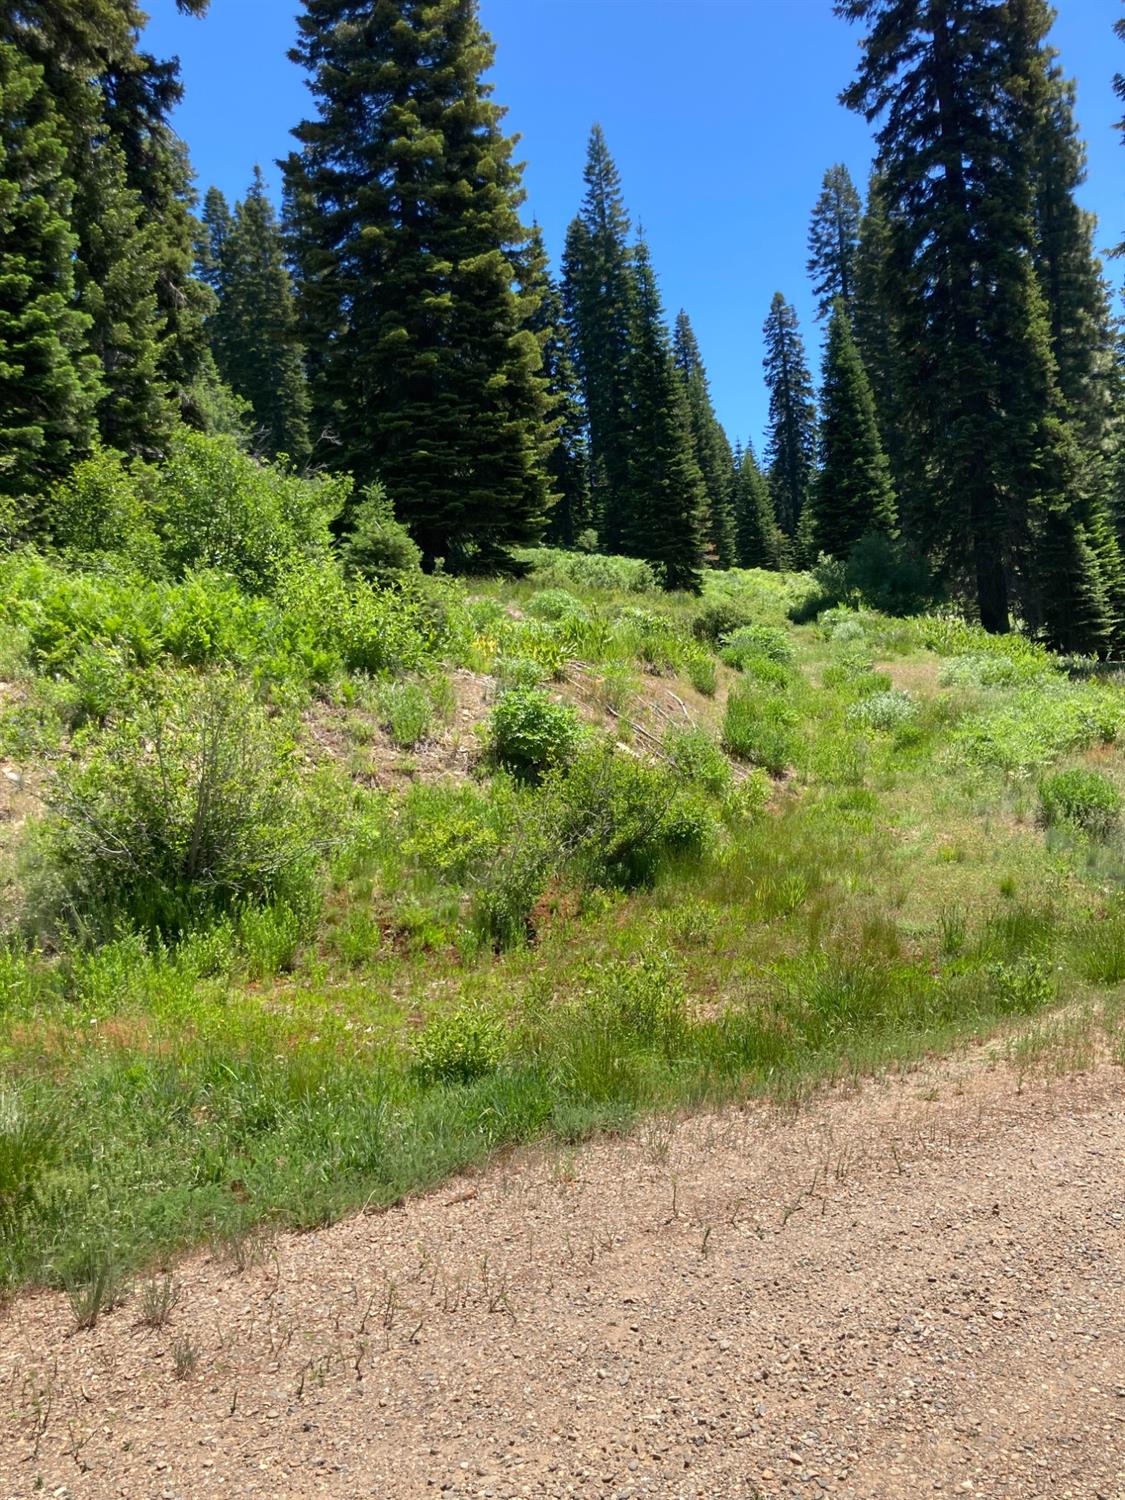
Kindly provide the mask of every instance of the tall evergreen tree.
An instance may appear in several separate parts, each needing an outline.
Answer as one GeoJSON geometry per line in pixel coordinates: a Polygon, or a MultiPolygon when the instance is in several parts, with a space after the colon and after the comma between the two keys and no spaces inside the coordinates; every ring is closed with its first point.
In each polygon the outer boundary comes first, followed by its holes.
{"type": "Polygon", "coordinates": [[[896,366],[898,346],[894,332],[899,323],[892,289],[890,225],[876,172],[871,172],[867,201],[860,225],[854,265],[854,296],[850,311],[855,340],[872,389],[881,439],[889,461],[897,492],[901,495],[909,478],[904,461],[904,443],[897,391],[896,366]]]}
{"type": "Polygon", "coordinates": [[[525,297],[527,325],[539,344],[542,366],[551,408],[545,463],[554,498],[544,539],[570,549],[591,526],[588,450],[585,419],[573,358],[571,334],[565,318],[561,290],[550,274],[548,258],[540,226],[534,223],[521,279],[525,297]]]}
{"type": "Polygon", "coordinates": [[[703,479],[707,502],[705,537],[709,553],[720,568],[735,566],[737,554],[734,502],[735,473],[731,446],[714,410],[707,376],[697,341],[686,312],[681,309],[675,321],[673,339],[673,359],[683,383],[688,408],[694,455],[703,479]]]}
{"type": "Polygon", "coordinates": [[[815,400],[796,314],[779,291],[774,294],[764,328],[766,352],[763,362],[769,394],[769,425],[766,452],[770,488],[778,524],[787,538],[796,538],[800,520],[812,486],[815,458],[815,400]]]}
{"type": "Polygon", "coordinates": [[[39,519],[35,502],[49,484],[91,445],[96,435],[94,415],[99,388],[95,361],[85,350],[90,318],[77,307],[74,267],[76,241],[69,224],[73,201],[73,184],[65,174],[66,148],[58,115],[40,69],[10,45],[0,42],[0,531],[33,527],[39,519]]]}
{"type": "Polygon", "coordinates": [[[656,564],[665,588],[700,591],[706,492],[695,456],[686,394],[673,362],[663,309],[646,244],[639,243],[634,254],[632,318],[628,377],[632,400],[629,434],[631,504],[629,508],[630,526],[622,542],[626,551],[656,564]]]}
{"type": "MultiPolygon", "coordinates": [[[[964,575],[963,558],[971,559],[968,579],[982,624],[991,631],[1008,629],[1013,596],[1025,618],[1050,630],[1054,585],[1037,547],[1048,528],[1075,541],[1052,549],[1071,571],[1094,555],[1078,545],[1081,521],[1072,508],[1078,457],[1058,387],[1046,309],[1034,268],[1033,183],[1028,164],[1022,103],[1046,25],[1046,10],[1016,25],[1012,5],[983,0],[839,0],[840,14],[869,23],[859,73],[843,100],[871,120],[879,118],[877,167],[891,231],[890,272],[900,320],[896,331],[909,462],[919,479],[910,522],[953,583],[964,575]]],[[[1104,638],[1104,623],[1091,631],[1089,646],[1104,638]]],[[[1103,592],[1091,579],[1090,599],[1103,592]]]]}
{"type": "Polygon", "coordinates": [[[216,186],[211,186],[206,191],[200,216],[201,226],[196,248],[196,270],[200,280],[204,281],[221,301],[223,289],[223,270],[226,247],[233,223],[231,208],[223,192],[216,186]]]}
{"type": "Polygon", "coordinates": [[[846,306],[840,297],[832,311],[825,354],[820,406],[819,439],[820,464],[813,493],[812,539],[815,550],[844,560],[861,537],[870,531],[892,532],[896,521],[895,500],[889,466],[880,440],[872,391],[852,334],[846,306]]]}
{"type": "Polygon", "coordinates": [[[736,455],[735,467],[736,481],[735,493],[738,563],[740,567],[776,569],[781,565],[783,543],[778,529],[768,483],[757,462],[752,446],[749,442],[736,455]]]}
{"type": "Polygon", "coordinates": [[[212,220],[208,225],[218,307],[209,327],[218,370],[231,389],[250,404],[251,420],[262,449],[273,458],[283,453],[300,463],[309,455],[309,397],[298,333],[293,289],[285,262],[282,234],[259,167],[255,167],[253,179],[245,199],[236,205],[228,225],[223,226],[222,209],[208,194],[212,220]]]}
{"type": "Polygon", "coordinates": [[[584,176],[586,191],[580,211],[568,230],[563,266],[563,295],[588,422],[592,501],[604,548],[618,551],[629,528],[628,375],[632,283],[628,215],[624,207],[619,176],[599,124],[591,130],[584,176]]]}
{"type": "Polygon", "coordinates": [[[307,69],[318,112],[294,131],[302,148],[285,162],[306,342],[311,346],[317,422],[335,428],[338,458],[364,482],[379,476],[429,562],[442,556],[455,566],[485,566],[505,559],[507,546],[537,540],[544,528],[549,491],[541,460],[547,400],[536,339],[526,328],[515,279],[515,260],[526,236],[518,217],[521,171],[484,78],[495,53],[472,0],[305,0],[294,59],[307,69]]]}
{"type": "Polygon", "coordinates": [[[809,259],[806,267],[813,280],[813,291],[819,298],[818,317],[827,316],[837,298],[842,300],[849,314],[856,289],[855,267],[862,210],[861,200],[846,165],[836,164],[825,172],[821,191],[812,213],[808,239],[809,259]]]}

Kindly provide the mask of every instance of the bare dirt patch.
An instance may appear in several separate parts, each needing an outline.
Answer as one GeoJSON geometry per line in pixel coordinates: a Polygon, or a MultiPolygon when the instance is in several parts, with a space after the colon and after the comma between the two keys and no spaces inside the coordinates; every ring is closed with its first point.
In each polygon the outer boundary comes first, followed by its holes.
{"type": "Polygon", "coordinates": [[[242,1248],[243,1264],[197,1258],[176,1270],[179,1296],[167,1327],[141,1327],[138,1296],[81,1334],[60,1295],[21,1298],[0,1320],[1,1493],[7,1496],[265,1496],[658,1497],[837,1496],[882,1500],[937,1494],[1081,1500],[1125,1495],[1125,1079],[1107,1066],[1074,1078],[1029,1083],[979,1062],[936,1064],[907,1077],[825,1096],[803,1113],[782,1118],[763,1106],[644,1126],[630,1139],[525,1154],[377,1217],[359,1217],[322,1232],[242,1248]]]}

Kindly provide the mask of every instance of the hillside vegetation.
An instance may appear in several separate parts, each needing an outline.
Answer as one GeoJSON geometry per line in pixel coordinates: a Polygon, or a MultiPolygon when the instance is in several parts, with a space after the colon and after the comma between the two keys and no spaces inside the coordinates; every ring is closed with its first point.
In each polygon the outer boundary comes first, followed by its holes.
{"type": "Polygon", "coordinates": [[[665,591],[641,560],[537,549],[516,554],[522,579],[430,577],[374,492],[346,547],[331,538],[347,483],[296,478],[256,464],[226,440],[194,434],[159,468],[95,454],[52,497],[61,545],[0,557],[0,1285],[62,1283],[87,1321],[116,1298],[129,1276],[201,1241],[244,1255],[261,1225],[316,1225],[358,1206],[379,1206],[515,1142],[621,1128],[641,1112],[771,1091],[785,1096],[969,1038],[1007,1031],[1059,1003],[1117,1028],[1111,989],[1125,978],[1125,847],[1119,827],[1125,697],[1116,675],[941,615],[893,619],[848,601],[812,616],[819,584],[807,575],[748,570],[708,571],[702,597],[665,591]]]}

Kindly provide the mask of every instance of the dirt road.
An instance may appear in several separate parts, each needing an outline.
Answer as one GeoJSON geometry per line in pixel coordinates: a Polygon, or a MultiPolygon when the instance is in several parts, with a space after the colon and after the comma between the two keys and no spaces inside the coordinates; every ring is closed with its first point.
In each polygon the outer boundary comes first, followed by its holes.
{"type": "Polygon", "coordinates": [[[179,1299],[165,1328],[139,1325],[140,1294],[81,1334],[60,1296],[26,1298],[0,1316],[0,1496],[123,1496],[138,1500],[200,1500],[210,1496],[453,1497],[875,1497],[956,1496],[1044,1500],[1125,1498],[1125,1077],[1115,1068],[1018,1087],[1013,1072],[978,1061],[942,1064],[780,1117],[763,1106],[642,1128],[633,1139],[520,1156],[388,1213],[241,1251],[248,1269],[200,1257],[176,1269],[179,1299]]]}

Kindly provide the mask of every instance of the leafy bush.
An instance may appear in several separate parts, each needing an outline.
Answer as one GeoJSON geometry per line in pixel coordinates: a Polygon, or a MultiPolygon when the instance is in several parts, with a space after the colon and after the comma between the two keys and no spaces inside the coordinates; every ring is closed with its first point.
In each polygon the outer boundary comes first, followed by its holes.
{"type": "Polygon", "coordinates": [[[849,708],[846,717],[849,724],[883,732],[893,732],[914,719],[917,713],[917,706],[909,693],[899,689],[871,693],[849,708]]]}
{"type": "Polygon", "coordinates": [[[424,686],[417,682],[391,682],[380,686],[377,696],[378,711],[381,724],[396,746],[401,749],[412,749],[430,737],[434,718],[431,700],[424,686]]]}
{"type": "Polygon", "coordinates": [[[732,756],[761,766],[773,774],[781,774],[792,761],[796,748],[793,710],[784,700],[744,687],[730,694],[727,702],[722,731],[722,747],[732,756]]]}
{"type": "Polygon", "coordinates": [[[554,848],[558,867],[572,871],[582,884],[627,890],[652,884],[662,863],[677,857],[697,857],[710,845],[715,833],[715,822],[704,802],[681,789],[672,774],[602,742],[578,754],[571,765],[553,773],[545,790],[544,818],[548,846],[554,848]]]}
{"type": "Polygon", "coordinates": [[[721,796],[729,791],[732,781],[731,767],[726,757],[706,730],[696,727],[674,725],[669,727],[664,736],[663,749],[679,775],[715,796],[721,796]]]}
{"type": "Polygon", "coordinates": [[[597,589],[625,593],[649,593],[657,591],[658,583],[652,566],[642,560],[590,552],[571,552],[543,547],[534,549],[514,549],[513,555],[531,570],[532,577],[538,583],[565,588],[569,585],[584,589],[597,589]]]}
{"type": "Polygon", "coordinates": [[[708,697],[713,697],[717,687],[717,669],[715,660],[708,652],[701,650],[688,653],[685,659],[685,672],[695,690],[708,697]]]}
{"type": "Polygon", "coordinates": [[[738,630],[752,625],[752,611],[750,606],[739,600],[728,597],[709,599],[692,619],[691,628],[695,638],[715,646],[738,630]]]}
{"type": "Polygon", "coordinates": [[[379,483],[375,482],[367,486],[350,512],[350,530],[342,550],[346,567],[363,578],[383,584],[401,581],[404,575],[418,573],[421,562],[421,552],[405,527],[395,519],[392,503],[379,483]]]}
{"type": "Polygon", "coordinates": [[[478,1004],[468,1004],[450,1012],[432,1017],[418,1036],[414,1048],[413,1068],[422,1081],[466,1084],[495,1071],[502,1061],[506,1050],[507,1033],[503,1020],[478,1004]]]}
{"type": "Polygon", "coordinates": [[[1098,742],[1113,742],[1125,721],[1125,706],[1118,692],[1093,684],[1075,685],[1045,677],[1040,684],[1014,689],[999,706],[960,722],[950,738],[951,755],[979,768],[1019,775],[1048,765],[1062,755],[1084,750],[1098,742]]]}
{"type": "Polygon", "coordinates": [[[98,938],[124,921],[143,931],[175,938],[199,920],[244,904],[302,890],[311,872],[312,842],[302,818],[293,745],[267,717],[245,685],[225,673],[199,678],[164,676],[151,683],[145,700],[84,745],[80,757],[59,767],[46,791],[49,814],[40,827],[33,851],[37,905],[74,929],[98,938]]]}
{"type": "Polygon", "coordinates": [[[498,657],[493,671],[501,691],[536,688],[542,684],[546,675],[543,667],[539,662],[527,657],[515,655],[498,657]]]}
{"type": "Polygon", "coordinates": [[[526,605],[527,613],[537,618],[550,621],[558,621],[569,617],[583,620],[589,617],[589,612],[584,604],[572,594],[565,590],[557,588],[542,589],[531,596],[526,605]]]}
{"type": "Polygon", "coordinates": [[[553,701],[544,691],[536,689],[516,689],[502,694],[492,711],[489,723],[489,746],[492,757],[501,766],[522,779],[537,781],[551,768],[564,762],[574,752],[581,728],[573,706],[553,701]]]}
{"type": "Polygon", "coordinates": [[[101,553],[124,557],[150,576],[160,570],[160,544],[151,522],[146,484],[151,474],[141,462],[130,463],[116,450],[99,448],[75,466],[65,480],[54,488],[47,507],[54,544],[65,552],[89,559],[101,553]]]}
{"type": "Polygon", "coordinates": [[[779,628],[766,625],[742,626],[723,638],[720,654],[726,664],[740,670],[754,661],[763,659],[779,665],[786,665],[793,660],[795,653],[791,642],[786,632],[779,628]]]}
{"type": "Polygon", "coordinates": [[[1064,823],[1082,830],[1094,838],[1106,838],[1119,824],[1123,797],[1114,782],[1102,772],[1087,767],[1072,767],[1047,776],[1039,782],[1040,821],[1047,827],[1064,823]]]}
{"type": "Polygon", "coordinates": [[[1016,685],[1048,675],[1052,670],[1050,663],[1032,657],[1020,658],[994,653],[975,652],[953,657],[946,661],[939,674],[939,682],[944,686],[960,686],[978,688],[1016,685]]]}
{"type": "Polygon", "coordinates": [[[345,476],[310,480],[252,460],[231,438],[211,436],[183,429],[174,439],[167,461],[152,473],[152,500],[168,564],[179,574],[190,568],[212,568],[232,574],[248,592],[268,591],[279,578],[287,561],[300,557],[323,558],[330,554],[330,521],[342,510],[351,485],[345,476]]]}

